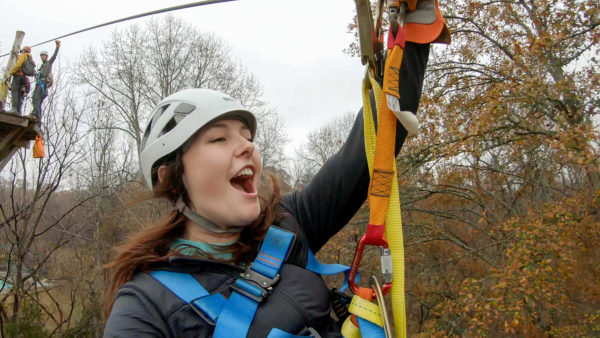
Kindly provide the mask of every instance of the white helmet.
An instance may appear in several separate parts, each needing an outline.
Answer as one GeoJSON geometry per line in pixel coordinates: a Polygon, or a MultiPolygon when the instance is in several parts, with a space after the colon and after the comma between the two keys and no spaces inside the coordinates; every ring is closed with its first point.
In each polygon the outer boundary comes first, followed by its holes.
{"type": "Polygon", "coordinates": [[[40,52],[40,56],[43,55],[44,55],[48,56],[48,52],[45,50],[44,50],[40,52]]]}
{"type": "Polygon", "coordinates": [[[231,118],[238,119],[247,124],[253,138],[256,130],[256,120],[254,115],[248,111],[239,103],[227,95],[213,90],[205,89],[186,89],[171,95],[162,100],[154,110],[148,123],[142,141],[140,159],[142,172],[146,182],[151,189],[153,188],[152,169],[158,160],[178,149],[191,137],[206,124],[217,119],[231,118]]]}

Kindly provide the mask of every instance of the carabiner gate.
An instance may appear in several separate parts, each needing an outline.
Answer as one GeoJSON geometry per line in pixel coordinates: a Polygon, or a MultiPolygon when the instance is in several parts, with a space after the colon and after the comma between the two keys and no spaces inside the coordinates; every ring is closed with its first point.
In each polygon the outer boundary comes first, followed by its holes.
{"type": "Polygon", "coordinates": [[[367,230],[358,243],[355,254],[348,277],[348,284],[352,292],[356,294],[358,287],[355,281],[362,258],[365,246],[368,245],[379,246],[381,249],[381,268],[384,279],[384,283],[381,289],[384,295],[391,289],[392,283],[392,265],[390,252],[388,244],[384,237],[385,226],[379,225],[368,224],[367,230]]]}

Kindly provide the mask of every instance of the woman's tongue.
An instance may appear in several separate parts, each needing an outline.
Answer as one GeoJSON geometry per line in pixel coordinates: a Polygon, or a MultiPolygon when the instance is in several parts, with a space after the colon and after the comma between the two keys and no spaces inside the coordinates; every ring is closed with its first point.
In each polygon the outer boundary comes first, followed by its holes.
{"type": "Polygon", "coordinates": [[[253,193],[254,191],[253,183],[251,177],[246,177],[248,178],[235,178],[231,180],[231,185],[236,189],[242,192],[247,193],[253,193]]]}

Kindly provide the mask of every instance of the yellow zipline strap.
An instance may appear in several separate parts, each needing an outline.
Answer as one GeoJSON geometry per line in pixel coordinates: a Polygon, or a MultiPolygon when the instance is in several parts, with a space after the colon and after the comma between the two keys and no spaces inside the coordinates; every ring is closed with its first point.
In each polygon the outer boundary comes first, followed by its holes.
{"type": "MultiPolygon", "coordinates": [[[[379,306],[372,302],[373,296],[373,289],[361,287],[356,291],[356,295],[353,297],[348,311],[353,315],[347,318],[343,324],[341,332],[345,338],[362,338],[361,330],[358,326],[358,321],[356,317],[359,317],[376,325],[382,328],[383,322],[379,306]]],[[[373,331],[369,331],[369,333],[381,336],[384,332],[383,328],[373,331]]]]}
{"type": "MultiPolygon", "coordinates": [[[[388,209],[385,218],[385,235],[392,255],[393,273],[393,285],[391,289],[392,306],[395,332],[396,337],[406,337],[406,323],[404,287],[404,252],[401,213],[395,161],[395,156],[392,155],[394,159],[391,192],[388,209]]],[[[382,89],[377,82],[371,77],[363,80],[363,104],[364,122],[365,148],[370,172],[372,172],[375,152],[375,147],[377,136],[369,94],[369,89],[372,89],[374,94],[377,112],[381,112],[381,107],[383,95],[382,89]]],[[[381,121],[380,116],[378,113],[378,121],[381,121]]],[[[381,122],[378,123],[379,127],[382,126],[381,122]]],[[[396,122],[394,119],[393,123],[395,126],[396,122]]]]}
{"type": "MultiPolygon", "coordinates": [[[[353,296],[353,297],[349,307],[349,312],[352,314],[379,326],[383,326],[382,316],[381,315],[379,306],[369,300],[362,298],[358,295],[353,296]]],[[[359,326],[358,328],[352,319],[353,316],[349,316],[342,325],[342,335],[346,338],[360,338],[362,337],[359,326]]]]}
{"type": "Polygon", "coordinates": [[[357,315],[364,319],[376,324],[380,326],[383,326],[381,315],[378,305],[372,302],[355,295],[352,299],[349,308],[349,312],[353,314],[357,315]]]}
{"type": "Polygon", "coordinates": [[[351,317],[348,317],[344,322],[341,329],[341,332],[344,338],[361,338],[360,329],[351,321],[351,317]]]}

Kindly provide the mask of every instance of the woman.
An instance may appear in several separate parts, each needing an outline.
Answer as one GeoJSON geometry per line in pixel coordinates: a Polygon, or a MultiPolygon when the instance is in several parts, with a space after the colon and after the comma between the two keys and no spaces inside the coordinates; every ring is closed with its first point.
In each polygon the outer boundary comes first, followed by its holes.
{"type": "MultiPolygon", "coordinates": [[[[193,89],[174,94],[159,103],[146,129],[140,158],[143,175],[156,197],[166,198],[173,203],[174,209],[167,218],[142,230],[121,247],[118,257],[109,265],[114,269],[114,278],[108,295],[105,337],[154,336],[175,337],[210,336],[223,325],[213,322],[206,312],[199,311],[158,280],[156,271],[179,272],[193,277],[190,287],[197,282],[210,294],[225,301],[240,291],[236,287],[240,274],[252,265],[269,228],[273,225],[295,235],[285,260],[278,272],[278,281],[260,298],[246,335],[252,337],[265,337],[277,329],[290,334],[302,335],[341,336],[338,323],[330,316],[331,308],[328,289],[320,276],[306,268],[310,252],[316,252],[346,224],[366,199],[369,182],[368,168],[364,153],[362,114],[358,116],[346,143],[321,169],[308,186],[280,197],[277,182],[273,181],[273,193],[261,203],[256,190],[261,176],[260,157],[252,142],[256,129],[254,116],[226,95],[209,90],[193,89]]],[[[430,46],[407,43],[400,78],[401,109],[416,113],[430,46]]],[[[397,135],[397,153],[407,133],[400,126],[397,135]]]]}

